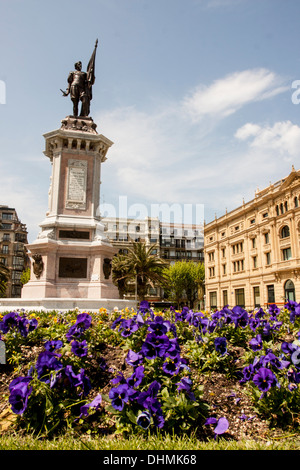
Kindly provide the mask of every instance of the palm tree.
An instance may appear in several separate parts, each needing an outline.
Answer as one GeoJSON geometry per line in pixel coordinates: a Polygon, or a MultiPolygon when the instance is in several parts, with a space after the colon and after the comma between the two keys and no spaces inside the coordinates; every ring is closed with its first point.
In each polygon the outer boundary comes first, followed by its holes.
{"type": "Polygon", "coordinates": [[[128,288],[128,283],[129,279],[133,277],[133,273],[129,265],[128,260],[128,256],[123,254],[118,254],[113,257],[112,262],[112,279],[115,284],[118,288],[119,292],[119,297],[122,299],[127,292],[128,288]]]}
{"type": "Polygon", "coordinates": [[[131,277],[134,277],[136,284],[136,293],[140,301],[146,298],[148,284],[149,286],[154,287],[156,283],[163,285],[165,281],[162,273],[164,268],[167,266],[166,262],[157,256],[154,251],[157,247],[155,244],[148,247],[143,242],[134,242],[132,247],[128,253],[128,266],[130,267],[131,277]]]}
{"type": "Polygon", "coordinates": [[[9,278],[9,270],[4,264],[0,262],[0,297],[4,297],[5,295],[6,290],[7,282],[9,278]]]}

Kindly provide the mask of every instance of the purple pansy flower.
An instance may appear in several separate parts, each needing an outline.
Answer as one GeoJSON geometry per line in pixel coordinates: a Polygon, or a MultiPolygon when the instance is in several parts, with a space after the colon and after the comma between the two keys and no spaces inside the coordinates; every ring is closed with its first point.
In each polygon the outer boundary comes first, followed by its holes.
{"type": "Polygon", "coordinates": [[[32,387],[29,388],[29,384],[32,379],[31,377],[19,377],[11,382],[9,386],[10,394],[9,398],[9,402],[11,405],[13,412],[20,415],[27,409],[28,398],[32,391],[32,387]]]}
{"type": "Polygon", "coordinates": [[[94,408],[94,410],[98,410],[102,402],[102,398],[101,394],[100,394],[96,396],[92,402],[85,405],[81,406],[80,411],[80,417],[84,416],[88,416],[88,411],[90,408],[94,408]]]}
{"type": "Polygon", "coordinates": [[[88,352],[87,341],[85,340],[81,342],[74,340],[71,345],[71,350],[75,355],[79,357],[83,357],[87,355],[88,352]]]}
{"type": "Polygon", "coordinates": [[[111,403],[114,408],[120,411],[122,411],[124,407],[124,405],[128,402],[129,398],[128,389],[128,385],[126,384],[120,384],[119,386],[111,389],[109,393],[109,398],[111,399],[111,403]]]}
{"type": "Polygon", "coordinates": [[[266,392],[273,386],[277,383],[276,377],[274,373],[269,369],[264,367],[260,367],[254,376],[253,379],[254,384],[258,387],[260,391],[265,392],[266,392]]]}

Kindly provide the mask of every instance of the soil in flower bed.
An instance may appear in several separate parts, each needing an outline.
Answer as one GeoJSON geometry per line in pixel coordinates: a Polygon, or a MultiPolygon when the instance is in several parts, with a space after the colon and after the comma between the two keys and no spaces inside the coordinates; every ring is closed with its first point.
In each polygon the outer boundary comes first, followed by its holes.
{"type": "MultiPolygon", "coordinates": [[[[260,440],[276,438],[283,434],[283,430],[270,429],[267,422],[263,420],[255,413],[250,398],[246,393],[244,387],[236,380],[230,379],[220,372],[210,372],[206,374],[200,374],[196,369],[192,369],[193,383],[203,387],[203,401],[210,406],[210,414],[219,417],[225,416],[229,423],[229,430],[221,437],[225,439],[240,440],[245,439],[260,440]]],[[[37,358],[42,348],[35,347],[24,347],[23,368],[15,370],[11,364],[0,365],[0,433],[11,432],[16,415],[11,412],[8,400],[10,383],[14,378],[27,373],[27,364],[37,358]]],[[[111,387],[111,382],[114,372],[121,370],[126,378],[132,373],[131,367],[126,364],[124,350],[114,346],[103,345],[102,355],[106,365],[105,369],[99,373],[99,364],[91,362],[88,373],[96,391],[95,396],[99,393],[108,394],[111,387]]],[[[197,430],[198,440],[205,440],[212,437],[213,433],[209,426],[205,426],[197,430]]],[[[114,429],[112,427],[107,429],[99,428],[100,433],[113,434],[114,429]]]]}

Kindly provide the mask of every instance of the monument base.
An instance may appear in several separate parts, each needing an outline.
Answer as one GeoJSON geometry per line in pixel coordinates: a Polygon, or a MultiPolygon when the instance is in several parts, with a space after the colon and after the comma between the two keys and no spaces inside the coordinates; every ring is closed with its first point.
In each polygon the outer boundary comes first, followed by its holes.
{"type": "Polygon", "coordinates": [[[136,310],[137,306],[137,302],[133,300],[113,299],[104,299],[64,298],[40,298],[36,299],[10,298],[0,298],[0,312],[8,312],[17,310],[30,311],[53,311],[53,310],[62,312],[76,309],[87,312],[98,312],[100,308],[105,308],[108,312],[112,312],[116,307],[119,311],[127,308],[136,310]]]}

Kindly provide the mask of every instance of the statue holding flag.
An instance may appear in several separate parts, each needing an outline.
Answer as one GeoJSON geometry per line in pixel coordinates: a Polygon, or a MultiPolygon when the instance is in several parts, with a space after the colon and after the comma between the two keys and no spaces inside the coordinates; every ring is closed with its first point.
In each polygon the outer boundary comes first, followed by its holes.
{"type": "Polygon", "coordinates": [[[87,72],[82,72],[82,64],[80,61],[75,64],[75,71],[70,72],[68,79],[68,86],[66,91],[61,90],[64,96],[70,95],[71,99],[73,103],[73,117],[79,117],[78,111],[79,101],[81,101],[81,108],[80,117],[87,117],[90,112],[90,102],[92,99],[92,87],[95,81],[95,63],[96,49],[98,44],[98,40],[97,38],[94,49],[87,68],[87,72]]]}

